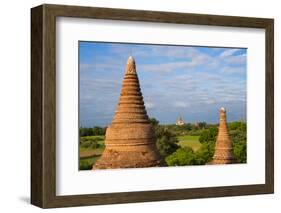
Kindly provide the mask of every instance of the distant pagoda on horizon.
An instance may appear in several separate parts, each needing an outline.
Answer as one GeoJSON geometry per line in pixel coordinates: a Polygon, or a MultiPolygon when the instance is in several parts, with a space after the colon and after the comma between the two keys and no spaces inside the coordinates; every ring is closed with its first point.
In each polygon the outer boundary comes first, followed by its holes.
{"type": "Polygon", "coordinates": [[[181,126],[185,124],[185,123],[182,117],[181,116],[177,119],[176,124],[176,125],[181,126]]]}
{"type": "Polygon", "coordinates": [[[215,151],[213,158],[213,159],[210,164],[231,164],[236,162],[233,152],[233,147],[231,139],[228,132],[226,117],[226,112],[225,108],[222,107],[220,110],[220,121],[219,126],[218,135],[216,140],[215,151]]]}
{"type": "Polygon", "coordinates": [[[105,142],[105,149],[102,155],[93,166],[93,169],[103,169],[126,168],[132,168],[153,167],[165,165],[165,164],[156,147],[156,140],[154,130],[148,118],[143,99],[137,74],[136,69],[135,61],[131,55],[127,61],[126,69],[118,105],[113,119],[111,125],[109,125],[106,131],[105,142]]]}

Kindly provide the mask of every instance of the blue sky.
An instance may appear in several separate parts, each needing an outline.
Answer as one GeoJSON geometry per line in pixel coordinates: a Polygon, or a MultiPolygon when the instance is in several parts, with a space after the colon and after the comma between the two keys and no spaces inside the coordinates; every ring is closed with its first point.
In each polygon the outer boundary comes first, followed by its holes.
{"type": "Polygon", "coordinates": [[[110,124],[116,108],[119,97],[127,59],[130,54],[135,58],[137,71],[148,115],[157,119],[162,123],[174,123],[179,116],[182,116],[185,122],[191,122],[205,121],[209,123],[218,123],[219,108],[223,106],[226,108],[229,121],[240,120],[246,120],[246,100],[247,50],[242,48],[226,48],[182,46],[110,43],[94,42],[79,42],[80,90],[80,125],[89,127],[98,125],[103,126],[110,124]]]}

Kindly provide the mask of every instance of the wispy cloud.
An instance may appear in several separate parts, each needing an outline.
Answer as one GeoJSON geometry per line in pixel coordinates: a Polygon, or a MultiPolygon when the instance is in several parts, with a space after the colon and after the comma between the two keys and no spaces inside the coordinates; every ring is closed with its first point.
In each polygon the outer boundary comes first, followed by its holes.
{"type": "Polygon", "coordinates": [[[224,59],[228,57],[233,55],[235,52],[239,51],[239,49],[227,49],[223,51],[219,56],[220,59],[224,59]]]}
{"type": "Polygon", "coordinates": [[[175,101],[173,104],[174,107],[179,108],[186,108],[190,106],[190,103],[182,101],[175,101]]]}
{"type": "Polygon", "coordinates": [[[246,68],[244,67],[235,67],[228,66],[224,67],[221,69],[222,73],[237,74],[245,74],[246,72],[246,68]]]}
{"type": "Polygon", "coordinates": [[[246,54],[241,54],[243,55],[232,56],[225,59],[229,64],[235,64],[233,65],[241,64],[245,64],[246,62],[246,54]]]}
{"type": "Polygon", "coordinates": [[[245,64],[246,62],[246,54],[240,54],[236,55],[237,52],[241,51],[241,49],[229,49],[224,51],[219,55],[219,59],[224,61],[228,63],[230,65],[245,64]]]}
{"type": "Polygon", "coordinates": [[[146,109],[151,109],[155,108],[155,104],[152,102],[147,102],[149,101],[145,102],[145,105],[146,109]]]}

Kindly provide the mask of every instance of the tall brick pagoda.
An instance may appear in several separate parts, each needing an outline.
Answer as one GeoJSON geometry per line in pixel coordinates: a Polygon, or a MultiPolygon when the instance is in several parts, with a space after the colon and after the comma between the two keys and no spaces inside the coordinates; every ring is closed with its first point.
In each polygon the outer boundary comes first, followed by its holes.
{"type": "Polygon", "coordinates": [[[225,108],[222,107],[220,110],[220,121],[217,139],[216,141],[215,152],[213,158],[213,162],[212,160],[211,164],[230,164],[235,163],[235,158],[234,158],[232,142],[229,135],[227,125],[226,116],[226,112],[225,108]]]}
{"type": "Polygon", "coordinates": [[[105,143],[105,149],[99,160],[93,165],[93,169],[103,169],[126,168],[154,167],[164,165],[156,146],[156,141],[153,128],[149,121],[145,107],[136,70],[135,61],[131,55],[127,61],[126,69],[118,105],[111,124],[106,130],[105,143]]]}

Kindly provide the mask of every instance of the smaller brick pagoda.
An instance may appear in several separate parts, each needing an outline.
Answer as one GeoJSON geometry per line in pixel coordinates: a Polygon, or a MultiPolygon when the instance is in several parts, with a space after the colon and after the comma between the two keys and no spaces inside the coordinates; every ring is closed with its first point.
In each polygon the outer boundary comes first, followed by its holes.
{"type": "Polygon", "coordinates": [[[216,140],[215,151],[213,158],[213,161],[209,164],[230,164],[235,163],[235,160],[233,152],[233,147],[231,139],[228,132],[226,117],[226,112],[225,108],[222,107],[220,110],[220,121],[219,126],[218,135],[216,140]]]}

